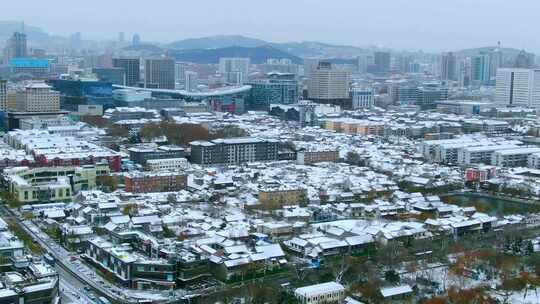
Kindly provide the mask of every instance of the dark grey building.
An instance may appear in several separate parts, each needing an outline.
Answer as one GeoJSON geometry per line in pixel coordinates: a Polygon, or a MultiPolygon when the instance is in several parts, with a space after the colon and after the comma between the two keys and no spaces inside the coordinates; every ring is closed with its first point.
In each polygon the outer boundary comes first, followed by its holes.
{"type": "Polygon", "coordinates": [[[170,58],[157,58],[153,59],[147,59],[145,62],[145,87],[149,88],[164,89],[175,89],[175,63],[174,59],[170,58]]]}
{"type": "Polygon", "coordinates": [[[181,158],[185,157],[185,150],[177,146],[172,145],[168,146],[162,146],[158,147],[146,146],[140,146],[132,147],[128,149],[130,155],[130,159],[136,163],[141,165],[145,165],[148,160],[161,159],[181,158]]]}
{"type": "Polygon", "coordinates": [[[374,66],[372,71],[375,73],[386,73],[390,71],[391,56],[389,52],[375,52],[374,55],[374,66]]]}
{"type": "Polygon", "coordinates": [[[139,58],[113,58],[113,66],[117,68],[122,68],[125,72],[125,85],[134,87],[139,85],[140,79],[140,62],[139,58]]]}
{"type": "Polygon", "coordinates": [[[191,162],[204,165],[215,164],[223,164],[232,165],[249,162],[268,161],[278,160],[278,154],[279,144],[277,141],[263,140],[256,138],[241,138],[219,139],[211,141],[196,141],[190,143],[191,151],[191,162]]]}

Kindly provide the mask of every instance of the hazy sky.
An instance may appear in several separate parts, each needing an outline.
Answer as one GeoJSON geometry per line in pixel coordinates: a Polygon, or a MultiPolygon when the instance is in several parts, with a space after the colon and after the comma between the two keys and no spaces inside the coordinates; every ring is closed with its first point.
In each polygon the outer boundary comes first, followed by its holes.
{"type": "Polygon", "coordinates": [[[355,45],[359,46],[376,45],[401,49],[448,50],[489,45],[495,45],[499,39],[504,46],[529,49],[536,52],[540,51],[540,0],[262,0],[53,0],[1,0],[0,20],[23,20],[28,24],[38,26],[49,32],[64,35],[79,31],[83,33],[83,38],[115,38],[120,30],[130,37],[133,32],[140,33],[142,40],[168,42],[180,39],[221,34],[239,34],[276,42],[314,40],[325,42],[355,45]]]}

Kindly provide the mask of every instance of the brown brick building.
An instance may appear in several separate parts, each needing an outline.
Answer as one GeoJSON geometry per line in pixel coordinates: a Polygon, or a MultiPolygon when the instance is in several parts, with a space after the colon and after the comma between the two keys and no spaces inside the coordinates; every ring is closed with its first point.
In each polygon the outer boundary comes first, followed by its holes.
{"type": "Polygon", "coordinates": [[[177,191],[185,189],[187,186],[187,176],[173,172],[161,172],[155,173],[146,172],[142,173],[125,175],[125,191],[133,193],[160,192],[177,191]]]}

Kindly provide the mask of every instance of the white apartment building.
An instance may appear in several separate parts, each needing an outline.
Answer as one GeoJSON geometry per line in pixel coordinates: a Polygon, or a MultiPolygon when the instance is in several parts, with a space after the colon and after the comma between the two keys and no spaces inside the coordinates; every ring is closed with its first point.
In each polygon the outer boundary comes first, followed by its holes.
{"type": "Polygon", "coordinates": [[[185,80],[185,90],[189,92],[195,92],[197,89],[199,82],[198,78],[198,74],[195,72],[190,71],[186,71],[185,74],[184,78],[185,80]]]}
{"type": "Polygon", "coordinates": [[[54,112],[60,110],[60,96],[59,92],[51,90],[51,87],[44,83],[32,83],[27,85],[24,90],[17,92],[17,110],[24,112],[54,112]]]}
{"type": "Polygon", "coordinates": [[[370,89],[366,89],[354,88],[351,90],[352,104],[352,108],[355,109],[368,109],[373,107],[374,105],[374,98],[373,91],[370,89]]]}
{"type": "Polygon", "coordinates": [[[336,282],[328,282],[299,288],[295,289],[295,296],[298,300],[300,304],[308,304],[331,303],[340,303],[344,300],[345,294],[345,290],[344,286],[336,282]]]}
{"type": "Polygon", "coordinates": [[[247,79],[249,74],[250,62],[250,58],[220,58],[219,63],[219,73],[223,75],[225,82],[238,85],[242,85],[247,79]]]}
{"type": "Polygon", "coordinates": [[[528,164],[529,155],[537,153],[540,153],[540,148],[516,148],[518,149],[513,149],[498,151],[494,152],[492,156],[492,165],[502,167],[516,167],[527,166],[528,164]]]}
{"type": "Polygon", "coordinates": [[[184,170],[188,168],[188,161],[184,158],[170,158],[166,159],[151,159],[146,161],[147,170],[152,171],[173,171],[184,170]]]}
{"type": "Polygon", "coordinates": [[[516,106],[525,107],[540,108],[540,69],[502,68],[497,70],[496,85],[496,104],[499,106],[516,106]]]}
{"type": "Polygon", "coordinates": [[[528,156],[528,167],[531,168],[536,169],[540,169],[540,153],[533,153],[528,156]]]}
{"type": "Polygon", "coordinates": [[[471,147],[467,147],[463,148],[458,151],[458,163],[463,165],[478,164],[490,164],[491,162],[493,153],[496,151],[519,148],[517,144],[501,142],[495,145],[491,144],[482,146],[471,147]]]}
{"type": "Polygon", "coordinates": [[[185,83],[185,74],[187,70],[188,66],[188,63],[182,62],[176,62],[175,65],[175,83],[177,84],[184,85],[185,83]]]}

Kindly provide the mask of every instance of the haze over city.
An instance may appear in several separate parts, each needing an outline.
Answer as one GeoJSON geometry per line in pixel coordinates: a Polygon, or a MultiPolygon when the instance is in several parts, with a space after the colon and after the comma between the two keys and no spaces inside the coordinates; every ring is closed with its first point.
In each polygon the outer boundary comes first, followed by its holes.
{"type": "Polygon", "coordinates": [[[0,16],[0,20],[15,20],[41,27],[46,31],[56,34],[67,35],[81,31],[86,39],[114,39],[116,32],[139,33],[145,41],[168,42],[181,39],[224,34],[238,34],[275,42],[304,41],[314,41],[361,46],[374,45],[399,49],[438,51],[454,50],[495,44],[501,40],[504,46],[540,51],[540,42],[537,38],[537,30],[540,26],[537,16],[540,6],[540,2],[533,0],[506,1],[502,0],[456,0],[450,1],[428,0],[368,0],[364,1],[348,0],[333,1],[321,0],[280,0],[255,3],[249,0],[216,1],[212,0],[190,1],[159,0],[150,2],[144,1],[77,1],[59,0],[51,1],[24,0],[20,1],[4,1],[0,16]]]}
{"type": "Polygon", "coordinates": [[[538,1],[466,0],[315,0],[145,1],[133,0],[53,1],[1,0],[0,23],[0,303],[43,304],[521,304],[540,303],[540,59],[538,1]]]}

